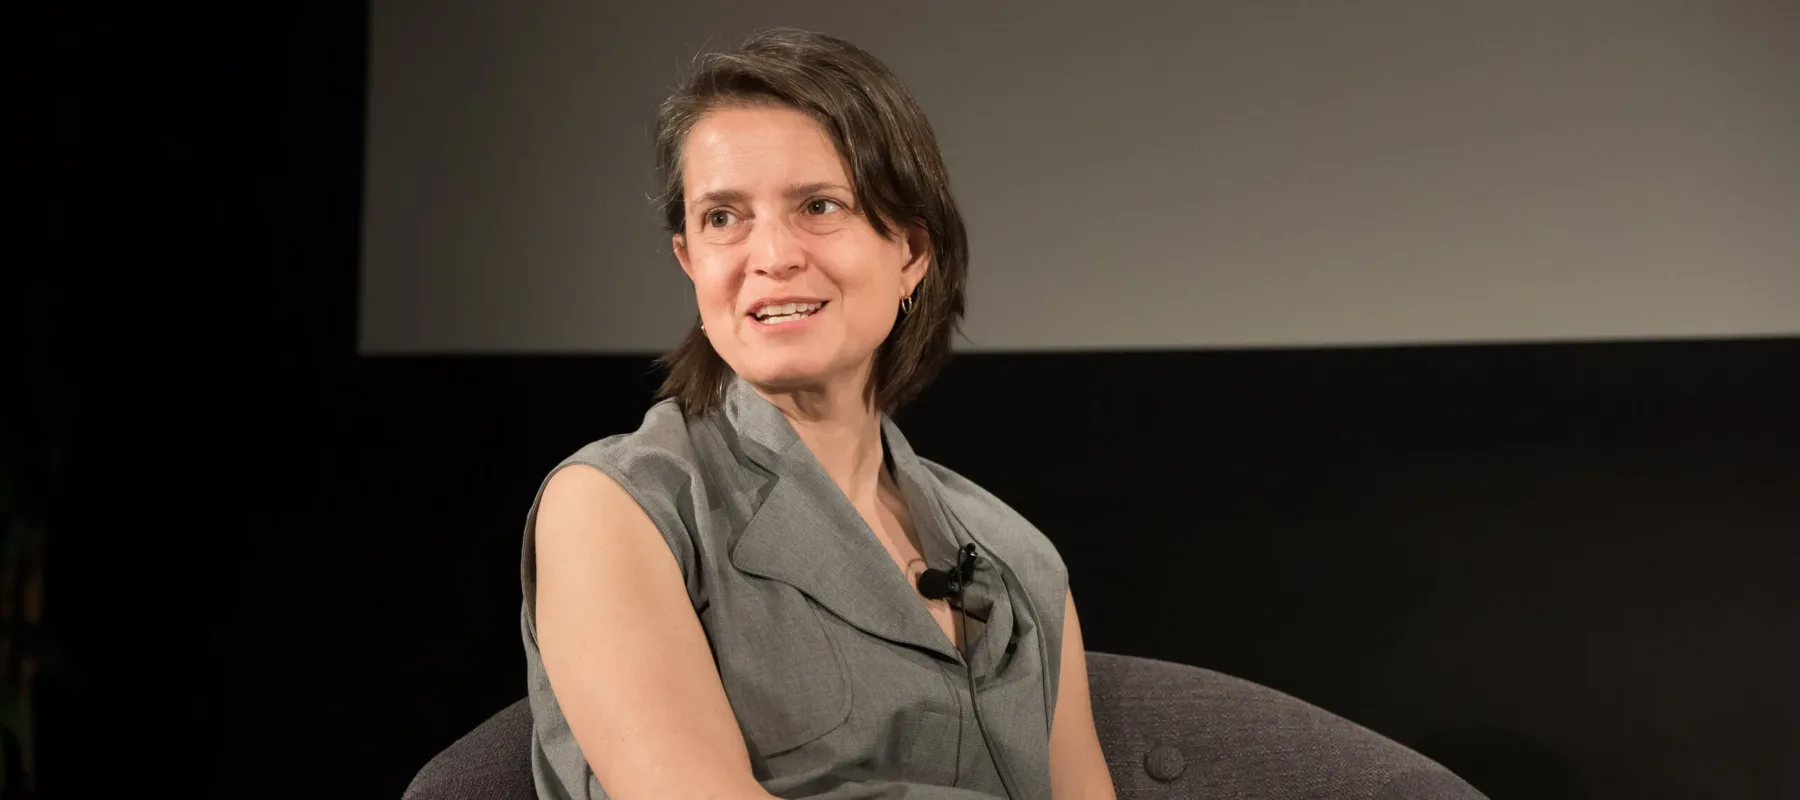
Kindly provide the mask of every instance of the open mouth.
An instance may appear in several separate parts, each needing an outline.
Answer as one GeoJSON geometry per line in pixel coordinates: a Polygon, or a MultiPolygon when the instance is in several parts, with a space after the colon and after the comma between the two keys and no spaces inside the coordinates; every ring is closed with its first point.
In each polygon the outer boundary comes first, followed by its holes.
{"type": "Polygon", "coordinates": [[[811,303],[786,303],[766,305],[752,312],[750,316],[760,323],[770,325],[776,325],[798,321],[816,313],[825,306],[826,302],[815,302],[811,303]]]}

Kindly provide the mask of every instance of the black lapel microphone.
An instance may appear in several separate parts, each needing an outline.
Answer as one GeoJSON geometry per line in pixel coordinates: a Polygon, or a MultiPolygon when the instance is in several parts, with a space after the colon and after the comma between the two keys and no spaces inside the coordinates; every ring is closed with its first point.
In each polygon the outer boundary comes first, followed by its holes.
{"type": "MultiPolygon", "coordinates": [[[[921,573],[917,582],[918,592],[927,599],[954,598],[951,605],[963,614],[964,629],[967,629],[967,612],[963,608],[963,591],[972,582],[977,562],[976,544],[968,543],[959,548],[957,563],[950,570],[928,569],[921,573]]],[[[1012,784],[992,740],[988,738],[979,703],[973,702],[975,718],[999,774],[1007,798],[1013,798],[1012,784]]],[[[964,653],[965,672],[969,682],[969,696],[973,701],[978,695],[973,662],[968,654],[964,653]]],[[[960,750],[957,769],[960,774],[960,750]]]]}
{"type": "Polygon", "coordinates": [[[959,598],[965,586],[972,582],[976,561],[976,545],[968,542],[959,551],[957,564],[947,571],[933,568],[922,571],[917,580],[917,589],[924,598],[935,600],[955,596],[959,598]]]}

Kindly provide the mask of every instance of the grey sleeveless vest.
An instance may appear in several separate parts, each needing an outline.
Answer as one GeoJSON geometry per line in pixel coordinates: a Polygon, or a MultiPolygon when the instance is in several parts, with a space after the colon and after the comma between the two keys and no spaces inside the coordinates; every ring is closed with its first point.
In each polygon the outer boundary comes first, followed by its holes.
{"type": "MultiPolygon", "coordinates": [[[[718,410],[689,421],[671,400],[652,406],[638,431],[594,441],[556,466],[587,465],[613,477],[640,503],[675,554],[762,787],[778,797],[841,800],[881,798],[1036,800],[1049,797],[1048,741],[1057,692],[1067,574],[1054,546],[1024,518],[974,483],[915,454],[890,418],[882,417],[884,445],[930,566],[947,567],[962,544],[974,542],[983,561],[966,593],[968,656],[956,650],[863,520],[776,408],[741,380],[733,380],[718,410]]],[[[541,488],[527,515],[522,565],[522,634],[534,722],[531,759],[540,798],[605,798],[551,691],[536,643],[534,528],[541,488]]]]}

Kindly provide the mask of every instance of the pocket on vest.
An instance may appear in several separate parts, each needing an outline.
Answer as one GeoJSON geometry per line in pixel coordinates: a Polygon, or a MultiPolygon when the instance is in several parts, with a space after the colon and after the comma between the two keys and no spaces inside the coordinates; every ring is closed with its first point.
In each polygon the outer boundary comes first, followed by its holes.
{"type": "Polygon", "coordinates": [[[733,647],[719,649],[718,665],[721,679],[748,746],[753,763],[807,745],[843,725],[850,718],[851,698],[844,659],[824,627],[820,610],[796,590],[789,601],[767,610],[753,625],[734,626],[738,640],[733,647]]]}
{"type": "Polygon", "coordinates": [[[953,785],[956,780],[964,734],[961,721],[957,716],[920,709],[901,713],[896,725],[895,760],[901,768],[904,779],[908,781],[936,785],[953,785]]]}

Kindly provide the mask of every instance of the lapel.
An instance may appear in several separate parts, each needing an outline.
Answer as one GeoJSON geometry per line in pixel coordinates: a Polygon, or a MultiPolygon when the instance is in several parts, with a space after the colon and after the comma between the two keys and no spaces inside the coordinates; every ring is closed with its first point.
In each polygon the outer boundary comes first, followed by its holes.
{"type": "MultiPolygon", "coordinates": [[[[947,563],[964,542],[975,542],[980,558],[974,580],[966,587],[963,601],[970,614],[985,619],[978,625],[971,622],[968,638],[970,667],[978,678],[1002,668],[1007,657],[1007,645],[1020,636],[1031,632],[1028,620],[1017,616],[1012,598],[1022,596],[1023,587],[1014,585],[999,553],[991,545],[992,538],[975,532],[955,510],[939,484],[900,437],[896,428],[890,441],[899,441],[894,457],[898,472],[908,473],[910,482],[935,488],[923,495],[935,512],[937,529],[945,532],[946,549],[932,564],[947,563]]],[[[914,511],[915,521],[923,511],[914,511]]],[[[923,509],[923,504],[912,507],[923,509]]]]}
{"type": "Polygon", "coordinates": [[[974,581],[965,589],[964,606],[986,620],[977,627],[972,623],[967,633],[970,665],[978,678],[1002,668],[1008,656],[1007,645],[1033,631],[1029,618],[1019,616],[1012,598],[1023,596],[1023,587],[1012,583],[1001,556],[992,545],[992,538],[969,527],[952,506],[950,498],[911,447],[892,420],[883,415],[885,441],[929,563],[938,567],[949,563],[963,543],[974,542],[982,559],[974,581]]]}
{"type": "MultiPolygon", "coordinates": [[[[723,418],[741,444],[740,448],[762,500],[729,551],[732,563],[743,572],[791,585],[843,620],[871,635],[930,651],[952,660],[961,658],[851,502],[824,471],[781,412],[739,378],[733,379],[723,400],[723,418]]],[[[925,528],[944,529],[923,519],[936,508],[927,485],[918,485],[916,459],[884,414],[882,426],[899,473],[909,472],[908,506],[923,543],[929,537],[925,528]],[[915,504],[914,495],[925,495],[923,506],[915,504]],[[902,449],[912,464],[902,465],[902,449]]],[[[928,558],[947,548],[924,545],[928,558]]]]}

